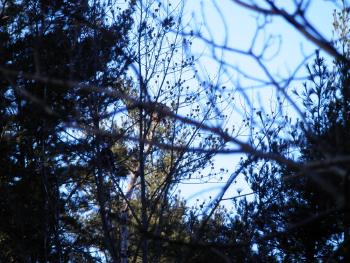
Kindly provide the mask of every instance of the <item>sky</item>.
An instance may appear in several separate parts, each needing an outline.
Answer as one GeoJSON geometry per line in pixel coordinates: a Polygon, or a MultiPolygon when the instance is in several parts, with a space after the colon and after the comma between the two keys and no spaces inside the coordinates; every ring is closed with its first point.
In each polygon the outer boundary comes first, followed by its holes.
{"type": "MultiPolygon", "coordinates": [[[[189,30],[199,30],[205,36],[217,43],[240,49],[246,50],[250,46],[256,29],[257,21],[261,24],[264,20],[255,13],[246,10],[227,0],[213,1],[209,0],[203,1],[191,0],[185,2],[183,22],[189,30]]],[[[276,52],[275,56],[266,63],[269,69],[275,76],[286,77],[298,66],[305,56],[314,53],[316,46],[306,39],[298,32],[280,18],[273,18],[267,25],[264,31],[257,38],[254,49],[257,53],[261,48],[264,40],[271,36],[275,39],[268,52],[272,54],[276,52]]],[[[265,108],[266,112],[271,110],[271,103],[276,95],[276,91],[272,88],[266,87],[248,89],[255,83],[237,74],[234,70],[229,70],[226,74],[219,72],[220,64],[213,57],[212,50],[203,42],[194,40],[191,50],[198,59],[198,66],[202,79],[209,78],[216,81],[222,85],[230,85],[234,86],[238,83],[243,87],[247,88],[247,94],[252,103],[257,107],[265,108]]],[[[220,155],[214,158],[216,170],[223,168],[229,171],[221,181],[213,180],[209,183],[201,184],[197,181],[185,182],[179,186],[182,196],[191,204],[200,203],[204,200],[209,200],[209,196],[215,197],[230,175],[237,167],[237,163],[242,156],[238,154],[220,155]]],[[[331,1],[315,0],[311,2],[307,16],[312,25],[316,28],[328,39],[332,39],[332,31],[333,11],[335,7],[331,1]]],[[[217,52],[216,55],[224,60],[227,65],[232,65],[252,76],[264,79],[265,75],[252,59],[229,52],[217,52]]],[[[240,192],[244,194],[251,192],[242,175],[240,175],[228,191],[224,198],[236,196],[240,192]]],[[[238,107],[244,107],[244,101],[238,101],[236,108],[230,111],[230,119],[225,125],[229,126],[238,125],[242,120],[242,110],[238,107]]],[[[305,76],[306,72],[303,65],[298,76],[305,76]]],[[[293,1],[276,1],[287,5],[284,7],[288,10],[288,5],[293,1]]],[[[224,201],[224,206],[230,206],[230,201],[224,201]]],[[[297,117],[296,113],[291,111],[291,116],[297,117]]],[[[203,173],[209,173],[209,169],[205,169],[203,173]]],[[[321,53],[327,58],[327,54],[321,53]]],[[[300,85],[299,82],[292,85],[300,85]]]]}

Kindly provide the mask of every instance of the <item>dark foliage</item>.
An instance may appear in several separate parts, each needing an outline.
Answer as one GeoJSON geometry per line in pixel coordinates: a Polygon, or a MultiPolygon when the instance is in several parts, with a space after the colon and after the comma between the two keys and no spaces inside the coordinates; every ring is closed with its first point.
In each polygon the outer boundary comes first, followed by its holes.
{"type": "Polygon", "coordinates": [[[94,260],[90,252],[91,246],[100,246],[99,241],[85,229],[74,215],[74,209],[82,206],[84,200],[74,200],[64,194],[64,188],[69,189],[71,185],[75,185],[77,193],[88,177],[91,169],[87,164],[92,161],[93,153],[100,150],[108,142],[102,141],[94,143],[95,139],[91,138],[77,144],[66,138],[64,131],[71,124],[91,125],[94,119],[94,113],[99,114],[114,101],[109,97],[82,90],[78,87],[67,85],[57,85],[50,80],[61,79],[99,86],[105,85],[121,77],[129,61],[122,50],[128,43],[127,33],[132,22],[130,18],[131,9],[121,11],[115,21],[106,21],[107,6],[103,2],[75,1],[29,1],[6,1],[2,10],[0,33],[0,66],[17,74],[2,74],[0,80],[1,103],[0,108],[1,151],[0,176],[1,201],[0,208],[0,244],[1,262],[66,262],[70,260],[82,262],[90,262],[94,260]],[[27,76],[43,76],[50,81],[46,82],[33,80],[27,76]],[[99,101],[99,108],[95,107],[94,101],[99,101]],[[84,161],[78,156],[86,156],[84,161]],[[108,65],[113,61],[115,66],[108,65]]]}

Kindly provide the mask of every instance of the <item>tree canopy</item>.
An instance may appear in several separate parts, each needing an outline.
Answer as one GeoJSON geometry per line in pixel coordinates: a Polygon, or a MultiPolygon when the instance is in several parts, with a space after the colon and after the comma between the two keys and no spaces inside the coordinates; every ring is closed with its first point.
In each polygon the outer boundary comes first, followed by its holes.
{"type": "MultiPolygon", "coordinates": [[[[0,262],[297,262],[350,261],[350,116],[349,69],[350,65],[349,10],[346,1],[334,2],[333,38],[327,39],[309,22],[308,11],[312,1],[295,1],[288,7],[274,1],[230,1],[232,5],[256,14],[256,30],[250,46],[242,50],[230,44],[227,35],[222,45],[210,30],[210,19],[199,25],[193,15],[188,23],[185,1],[72,1],[0,0],[0,262]],[[315,46],[311,55],[305,55],[300,64],[286,77],[282,77],[268,66],[274,37],[261,38],[270,23],[278,23],[282,20],[315,46]],[[191,203],[181,195],[181,184],[194,182],[200,184],[219,183],[221,187],[217,196],[191,203]],[[236,54],[250,58],[265,76],[261,78],[235,65],[230,59],[236,54]],[[269,100],[270,105],[256,105],[249,92],[256,89],[273,89],[277,95],[269,100]],[[216,162],[220,154],[241,156],[233,170],[218,169],[216,162]],[[228,197],[233,185],[244,177],[248,191],[237,190],[238,195],[228,197]],[[201,64],[209,53],[218,66],[216,73],[209,72],[210,66],[201,64]],[[203,57],[196,56],[201,42],[204,46],[203,57]],[[223,201],[229,201],[231,205],[224,207],[223,201]]],[[[213,1],[214,11],[221,15],[224,35],[228,26],[222,4],[213,1]]]]}

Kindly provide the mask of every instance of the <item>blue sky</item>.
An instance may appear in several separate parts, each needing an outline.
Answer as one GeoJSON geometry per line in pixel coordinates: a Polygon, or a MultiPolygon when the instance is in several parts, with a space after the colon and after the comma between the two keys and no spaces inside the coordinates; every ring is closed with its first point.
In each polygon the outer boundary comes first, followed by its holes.
{"type": "MultiPolygon", "coordinates": [[[[188,28],[199,29],[204,36],[211,37],[218,44],[225,44],[232,47],[246,50],[250,45],[256,29],[256,22],[263,23],[263,17],[257,18],[257,14],[246,10],[227,0],[213,1],[204,1],[190,0],[185,2],[185,14],[182,21],[188,24],[188,28]]],[[[303,59],[307,55],[314,53],[316,46],[306,39],[298,32],[280,18],[272,18],[265,28],[265,32],[257,38],[255,51],[259,50],[266,38],[272,35],[280,45],[272,45],[270,53],[279,50],[276,56],[265,64],[275,76],[288,76],[303,59]]],[[[233,70],[224,75],[218,73],[219,65],[212,55],[212,51],[207,45],[200,41],[194,41],[192,50],[199,59],[199,64],[203,79],[208,78],[215,79],[220,75],[219,84],[235,86],[238,82],[243,86],[248,88],[255,83],[236,74],[233,70]]],[[[328,39],[332,39],[332,26],[334,5],[330,1],[316,0],[311,2],[307,16],[313,25],[328,39]]],[[[192,203],[196,203],[197,199],[201,200],[206,199],[210,196],[215,196],[224,184],[212,179],[213,183],[206,184],[188,184],[180,185],[181,194],[192,203]]],[[[217,52],[217,56],[221,56],[228,65],[233,65],[253,76],[261,78],[267,78],[252,59],[229,52],[217,52]]],[[[256,107],[263,107],[268,111],[276,95],[276,91],[268,86],[260,89],[249,89],[247,94],[256,107]]],[[[226,181],[231,172],[233,172],[241,155],[219,155],[214,159],[217,170],[221,168],[228,169],[229,173],[223,178],[222,182],[226,181]]],[[[242,176],[238,176],[236,184],[232,185],[225,197],[237,196],[237,189],[243,189],[243,194],[250,191],[242,176]]],[[[237,108],[230,112],[231,116],[230,120],[226,125],[239,125],[243,118],[242,111],[238,108],[245,103],[242,98],[237,108]]],[[[276,1],[285,5],[286,10],[292,1],[276,1]]],[[[305,76],[305,67],[301,68],[299,76],[305,76]]],[[[301,84],[296,82],[291,85],[297,86],[301,84]]],[[[291,115],[296,117],[292,110],[291,115]]]]}

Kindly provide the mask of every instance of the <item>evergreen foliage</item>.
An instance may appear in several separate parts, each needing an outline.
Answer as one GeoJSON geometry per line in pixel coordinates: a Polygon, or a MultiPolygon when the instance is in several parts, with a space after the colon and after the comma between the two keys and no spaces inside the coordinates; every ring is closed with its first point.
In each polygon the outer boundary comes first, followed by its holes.
{"type": "Polygon", "coordinates": [[[182,21],[182,7],[174,8],[169,1],[130,1],[119,3],[112,1],[34,0],[4,1],[0,15],[0,262],[274,262],[315,262],[329,260],[350,262],[350,169],[348,161],[350,145],[350,73],[349,8],[334,13],[334,30],[337,37],[332,45],[341,53],[329,66],[318,50],[312,65],[306,65],[308,78],[300,89],[295,90],[294,98],[300,102],[303,119],[295,121],[277,111],[269,115],[259,110],[251,118],[259,121],[262,127],[245,144],[212,123],[225,124],[226,112],[220,112],[225,93],[212,84],[198,81],[197,71],[192,72],[196,59],[189,53],[194,35],[185,33],[182,21]],[[229,211],[219,204],[221,199],[191,207],[177,194],[177,185],[212,164],[216,153],[227,150],[229,140],[248,156],[240,160],[239,166],[253,192],[249,198],[242,194],[231,198],[236,211],[229,211]]]}

